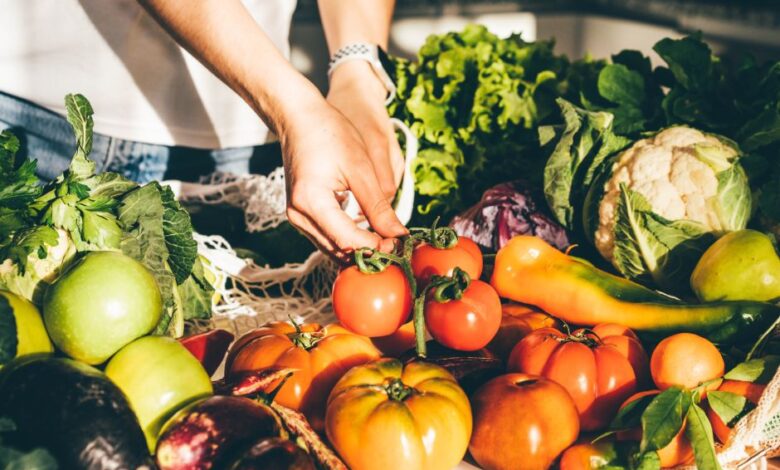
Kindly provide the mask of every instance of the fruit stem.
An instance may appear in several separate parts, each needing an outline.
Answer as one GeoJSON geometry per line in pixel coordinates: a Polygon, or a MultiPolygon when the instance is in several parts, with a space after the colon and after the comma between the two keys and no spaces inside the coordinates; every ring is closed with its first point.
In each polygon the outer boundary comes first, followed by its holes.
{"type": "Polygon", "coordinates": [[[314,332],[303,332],[301,328],[301,324],[294,319],[291,315],[287,315],[296,331],[292,334],[288,336],[294,345],[307,351],[316,346],[318,342],[324,338],[322,330],[314,332]]]}
{"type": "Polygon", "coordinates": [[[395,401],[403,401],[407,398],[413,393],[413,389],[403,383],[401,379],[397,378],[392,378],[389,382],[385,387],[385,390],[389,397],[391,399],[395,401]]]}
{"type": "Polygon", "coordinates": [[[445,226],[438,228],[439,216],[434,221],[430,228],[416,227],[408,229],[411,233],[410,237],[416,240],[423,241],[438,249],[449,249],[455,247],[458,242],[458,235],[452,228],[445,226]]]}

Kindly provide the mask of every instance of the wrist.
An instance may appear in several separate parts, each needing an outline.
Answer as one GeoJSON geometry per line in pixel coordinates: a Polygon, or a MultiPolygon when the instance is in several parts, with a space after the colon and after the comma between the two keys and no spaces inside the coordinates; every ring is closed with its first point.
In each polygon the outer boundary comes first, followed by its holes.
{"type": "Polygon", "coordinates": [[[384,104],[388,94],[386,87],[368,62],[360,60],[353,60],[338,65],[333,71],[330,76],[330,81],[329,92],[332,93],[336,91],[348,89],[360,89],[362,93],[367,93],[378,102],[384,104]]]}

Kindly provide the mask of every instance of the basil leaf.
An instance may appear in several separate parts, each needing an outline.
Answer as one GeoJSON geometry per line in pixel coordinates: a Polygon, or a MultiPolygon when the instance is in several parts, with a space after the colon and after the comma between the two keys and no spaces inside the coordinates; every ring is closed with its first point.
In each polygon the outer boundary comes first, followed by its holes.
{"type": "Polygon", "coordinates": [[[749,403],[746,397],[730,392],[716,390],[708,392],[707,397],[708,403],[714,412],[719,416],[722,421],[728,425],[732,425],[735,420],[742,416],[749,407],[749,403]]]}
{"type": "Polygon", "coordinates": [[[696,404],[692,404],[689,408],[687,414],[687,424],[685,433],[687,438],[690,442],[694,451],[696,465],[698,470],[721,470],[721,467],[717,459],[711,425],[704,410],[696,404]]]}
{"type": "Polygon", "coordinates": [[[655,396],[642,415],[641,419],[642,429],[642,439],[640,443],[640,453],[661,449],[670,443],[683,426],[683,419],[691,402],[687,392],[678,387],[672,387],[655,396]]]}
{"type": "Polygon", "coordinates": [[[770,355],[762,358],[753,359],[739,364],[724,375],[725,379],[751,382],[763,384],[767,384],[772,378],[780,367],[780,356],[770,355]]]}
{"type": "Polygon", "coordinates": [[[5,296],[0,295],[0,366],[14,359],[16,356],[18,348],[18,335],[16,322],[14,313],[9,301],[5,296]]]}

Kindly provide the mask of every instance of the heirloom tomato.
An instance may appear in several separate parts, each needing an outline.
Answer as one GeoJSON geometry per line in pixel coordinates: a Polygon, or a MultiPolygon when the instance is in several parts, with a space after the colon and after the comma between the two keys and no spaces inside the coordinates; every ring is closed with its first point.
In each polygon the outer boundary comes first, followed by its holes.
{"type": "Polygon", "coordinates": [[[417,281],[424,286],[433,275],[444,276],[452,276],[454,268],[459,267],[469,275],[471,279],[480,279],[483,267],[483,261],[482,254],[477,244],[467,237],[458,237],[458,242],[451,248],[438,248],[428,243],[422,243],[414,249],[411,261],[412,270],[417,281]]]}
{"type": "Polygon", "coordinates": [[[429,363],[417,361],[404,365],[397,359],[384,358],[352,369],[344,375],[334,387],[328,400],[326,419],[326,430],[329,440],[351,470],[450,470],[461,461],[467,449],[472,427],[471,410],[468,399],[453,377],[445,369],[429,363]]]}
{"type": "Polygon", "coordinates": [[[647,368],[647,358],[640,344],[628,329],[620,335],[609,335],[615,327],[608,325],[600,325],[591,330],[579,330],[570,335],[551,328],[544,328],[533,331],[519,342],[513,350],[508,361],[508,370],[544,376],[562,385],[572,396],[580,415],[580,424],[583,430],[596,430],[606,426],[617,411],[620,404],[637,390],[637,383],[641,382],[647,368]],[[606,332],[604,337],[599,336],[598,331],[606,332]]]}
{"type": "MultiPolygon", "coordinates": [[[[288,368],[296,370],[279,391],[275,399],[279,404],[303,412],[315,428],[321,429],[326,399],[330,390],[344,372],[355,366],[380,357],[380,353],[366,337],[357,335],[336,324],[323,327],[317,324],[292,325],[286,322],[274,322],[247,333],[239,339],[229,353],[226,368],[229,377],[238,377],[243,373],[271,368],[288,368]]],[[[280,382],[276,380],[266,388],[266,392],[272,391],[280,382]]]]}
{"type": "Polygon", "coordinates": [[[389,265],[381,271],[372,273],[364,273],[356,266],[350,266],[339,273],[333,285],[332,299],[334,312],[339,321],[345,328],[358,334],[370,337],[378,337],[390,335],[400,328],[409,318],[411,312],[413,300],[410,285],[402,269],[395,265],[389,265]]]}
{"type": "Polygon", "coordinates": [[[470,454],[482,468],[492,470],[547,470],[560,453],[576,441],[580,429],[576,406],[564,388],[555,382],[542,377],[525,374],[506,374],[493,379],[478,389],[472,398],[474,422],[474,430],[469,446],[470,454]]]}

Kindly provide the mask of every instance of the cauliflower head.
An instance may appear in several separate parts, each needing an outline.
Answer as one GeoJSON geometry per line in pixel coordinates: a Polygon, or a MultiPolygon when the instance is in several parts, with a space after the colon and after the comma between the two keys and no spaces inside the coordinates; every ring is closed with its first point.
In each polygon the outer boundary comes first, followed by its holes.
{"type": "MultiPolygon", "coordinates": [[[[636,142],[607,164],[612,168],[605,173],[606,183],[591,188],[602,192],[596,215],[598,223],[593,236],[594,243],[601,254],[626,276],[633,278],[651,277],[662,286],[670,282],[669,269],[685,273],[687,260],[675,258],[675,251],[690,258],[708,241],[725,232],[745,228],[750,215],[751,196],[746,175],[738,162],[740,152],[736,145],[723,138],[684,126],[675,126],[636,142]]],[[[674,282],[680,282],[683,276],[675,276],[674,282]]]]}

